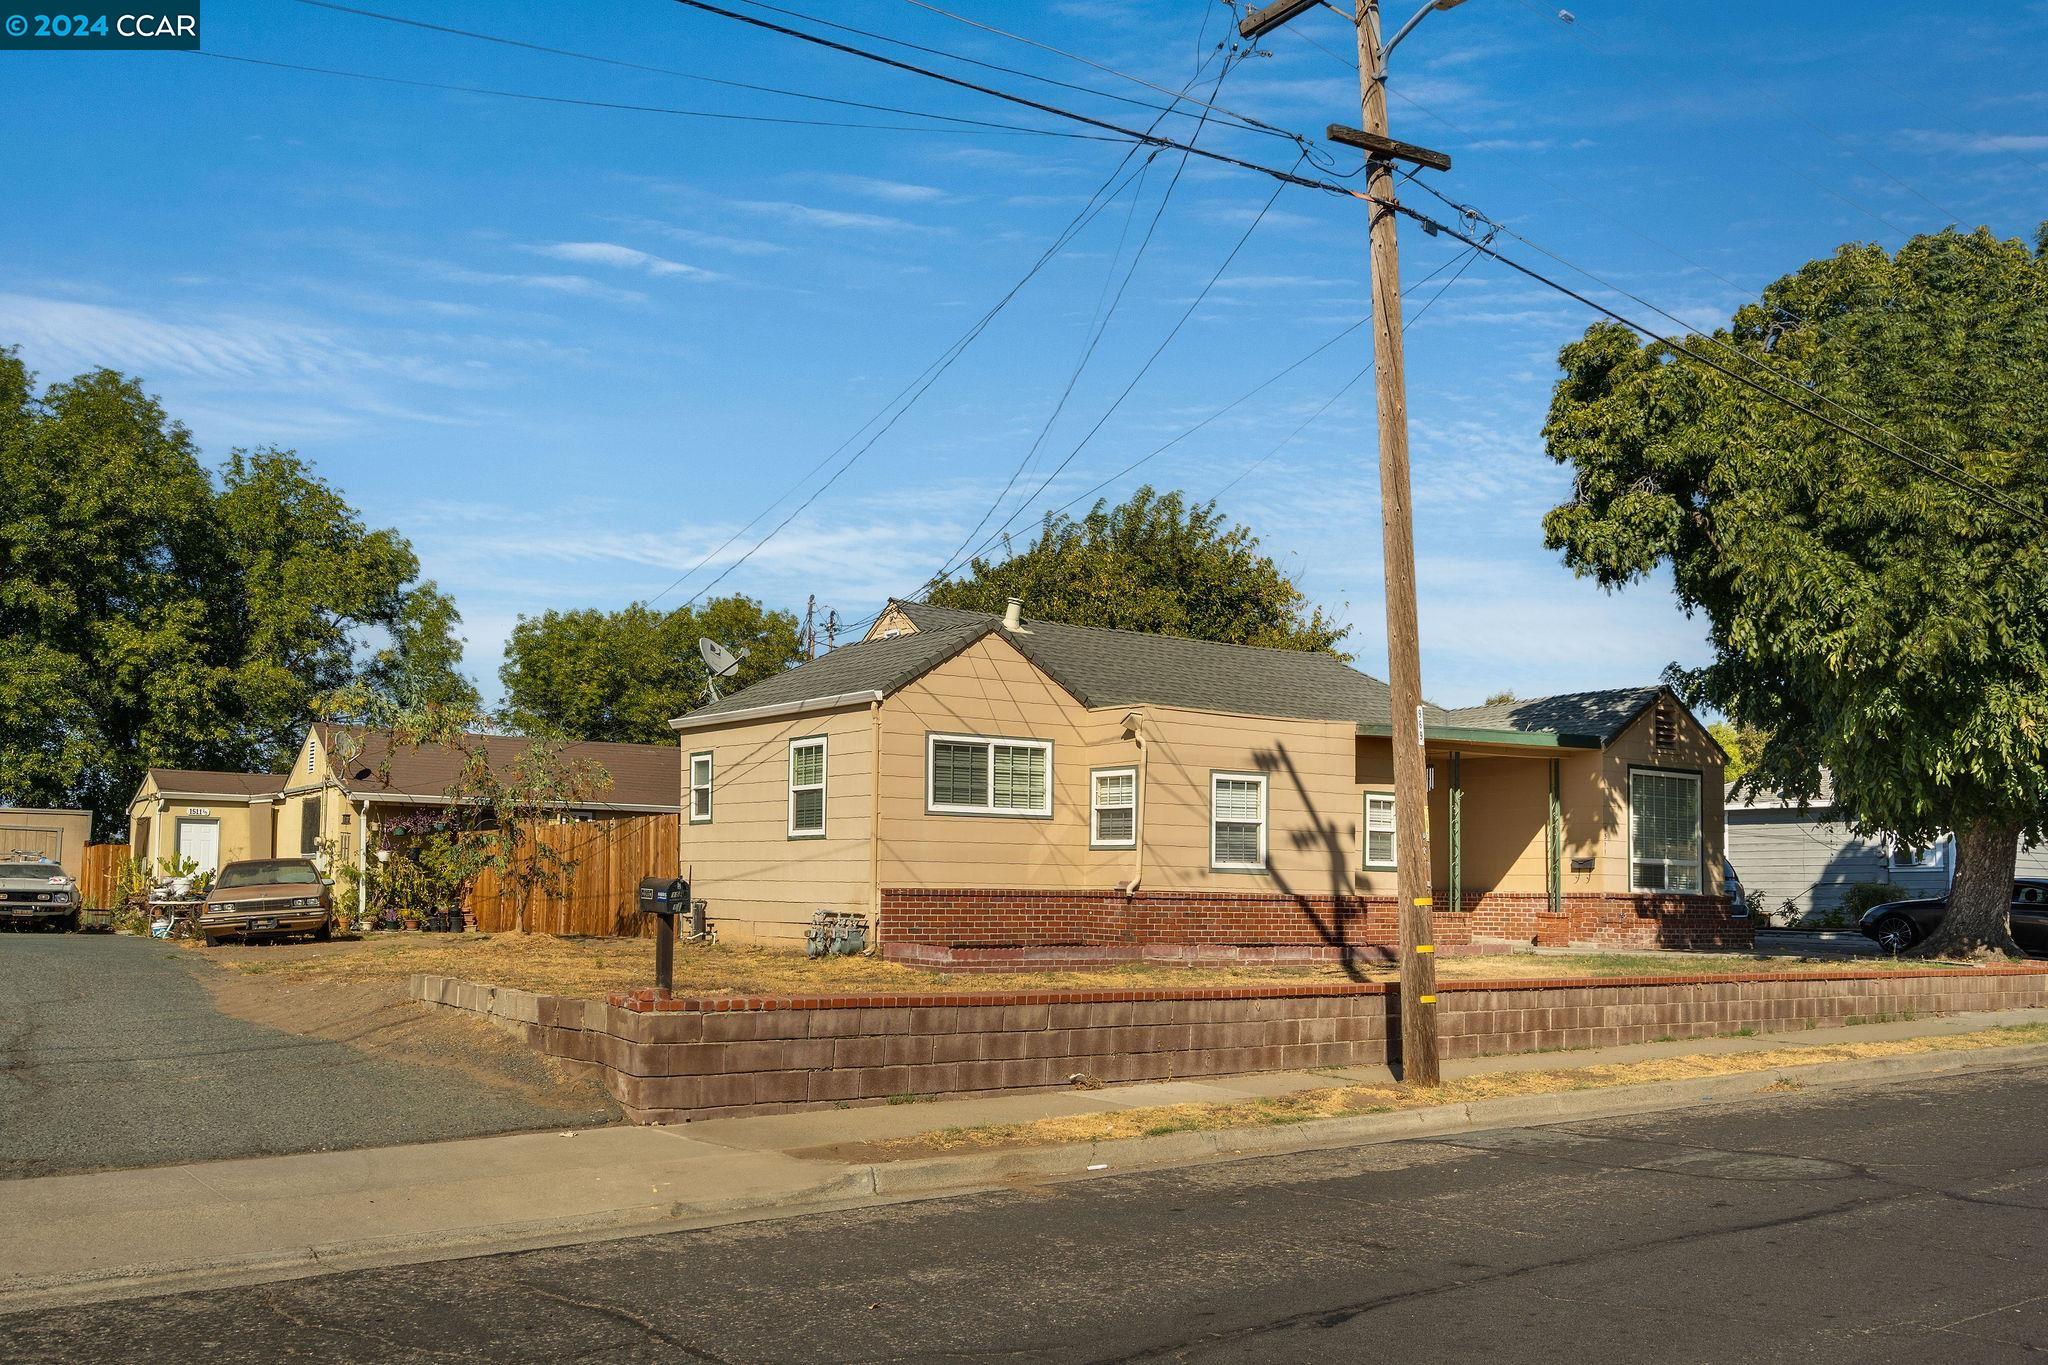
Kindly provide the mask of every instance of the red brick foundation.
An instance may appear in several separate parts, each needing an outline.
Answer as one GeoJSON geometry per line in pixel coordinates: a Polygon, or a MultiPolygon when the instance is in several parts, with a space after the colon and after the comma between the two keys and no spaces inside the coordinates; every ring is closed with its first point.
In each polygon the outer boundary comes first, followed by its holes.
{"type": "MultiPolygon", "coordinates": [[[[415,977],[415,998],[485,1013],[522,1025],[534,1046],[564,1061],[594,1066],[632,1121],[671,1122],[731,1113],[764,1113],[901,1096],[1063,1087],[1077,1077],[1120,1082],[1387,1063],[1399,1042],[1397,987],[1346,983],[1103,991],[953,993],[856,997],[670,998],[648,990],[603,1001],[544,997],[433,977],[415,977]]],[[[2036,966],[1968,970],[1870,971],[1439,983],[1442,1055],[1453,1058],[1703,1037],[1743,1030],[1788,1031],[1884,1018],[2048,1006],[2048,971],[2036,966]]]]}
{"type": "MultiPolygon", "coordinates": [[[[1399,939],[1395,898],[1177,891],[1116,892],[953,888],[883,888],[880,936],[886,957],[949,968],[1010,970],[1109,961],[1300,963],[1383,959],[1399,939]]],[[[1459,910],[1439,910],[1433,918],[1438,949],[1452,952],[1495,939],[1603,949],[1744,949],[1754,946],[1750,920],[1734,917],[1726,897],[1575,892],[1565,895],[1563,913],[1552,913],[1544,894],[1470,892],[1459,910]]]]}

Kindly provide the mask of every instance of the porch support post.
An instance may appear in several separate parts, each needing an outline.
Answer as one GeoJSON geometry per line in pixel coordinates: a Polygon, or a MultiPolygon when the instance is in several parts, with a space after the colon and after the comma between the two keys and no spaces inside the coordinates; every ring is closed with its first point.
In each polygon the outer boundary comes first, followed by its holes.
{"type": "Polygon", "coordinates": [[[1461,755],[1455,751],[1449,757],[1448,816],[1448,891],[1449,908],[1454,912],[1463,910],[1462,889],[1462,806],[1461,755]]]}
{"type": "Polygon", "coordinates": [[[1561,762],[1552,758],[1549,762],[1549,788],[1547,834],[1547,874],[1549,910],[1554,914],[1563,913],[1563,857],[1561,799],[1561,762]]]}

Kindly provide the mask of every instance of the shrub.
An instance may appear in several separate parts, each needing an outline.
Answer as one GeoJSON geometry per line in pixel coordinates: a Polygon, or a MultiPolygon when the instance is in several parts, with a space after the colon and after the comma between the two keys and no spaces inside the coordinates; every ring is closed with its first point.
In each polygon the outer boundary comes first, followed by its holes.
{"type": "Polygon", "coordinates": [[[1849,888],[1840,904],[1841,911],[1851,921],[1859,920],[1863,914],[1876,905],[1915,897],[1918,893],[1894,884],[1881,882],[1857,884],[1849,888]]]}

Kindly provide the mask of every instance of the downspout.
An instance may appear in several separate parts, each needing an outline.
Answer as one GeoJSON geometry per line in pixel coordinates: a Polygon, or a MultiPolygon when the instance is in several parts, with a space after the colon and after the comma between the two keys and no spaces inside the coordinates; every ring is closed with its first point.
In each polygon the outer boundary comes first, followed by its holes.
{"type": "Polygon", "coordinates": [[[1134,895],[1140,889],[1144,874],[1144,814],[1148,796],[1149,747],[1141,731],[1143,716],[1134,710],[1125,717],[1125,725],[1139,752],[1138,777],[1134,799],[1133,822],[1134,826],[1133,871],[1125,892],[1127,897],[1134,895]]]}
{"type": "Polygon", "coordinates": [[[368,815],[369,805],[366,795],[359,803],[358,827],[356,843],[356,918],[359,922],[366,918],[367,845],[371,836],[368,815]]]}
{"type": "Polygon", "coordinates": [[[871,764],[869,878],[872,945],[870,951],[879,956],[882,944],[882,927],[880,873],[880,791],[882,776],[882,748],[881,701],[878,697],[870,703],[871,764]]]}

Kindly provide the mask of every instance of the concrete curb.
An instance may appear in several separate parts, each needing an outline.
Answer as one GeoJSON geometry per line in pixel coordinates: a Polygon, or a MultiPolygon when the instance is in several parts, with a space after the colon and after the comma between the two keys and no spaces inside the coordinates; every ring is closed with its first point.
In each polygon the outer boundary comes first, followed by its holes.
{"type": "Polygon", "coordinates": [[[449,1260],[969,1194],[1033,1183],[1038,1184],[1443,1136],[1507,1126],[1574,1122],[1745,1100],[1789,1080],[1805,1090],[1927,1079],[2048,1063],[2048,1043],[2008,1047],[1788,1066],[1718,1077],[1499,1099],[1281,1125],[1188,1133],[824,1168],[816,1181],[761,1201],[738,1197],[652,1203],[591,1216],[480,1226],[442,1234],[315,1245],[283,1254],[197,1262],[163,1270],[127,1268],[61,1278],[17,1278],[0,1284],[0,1314],[308,1277],[345,1271],[449,1260]]]}

